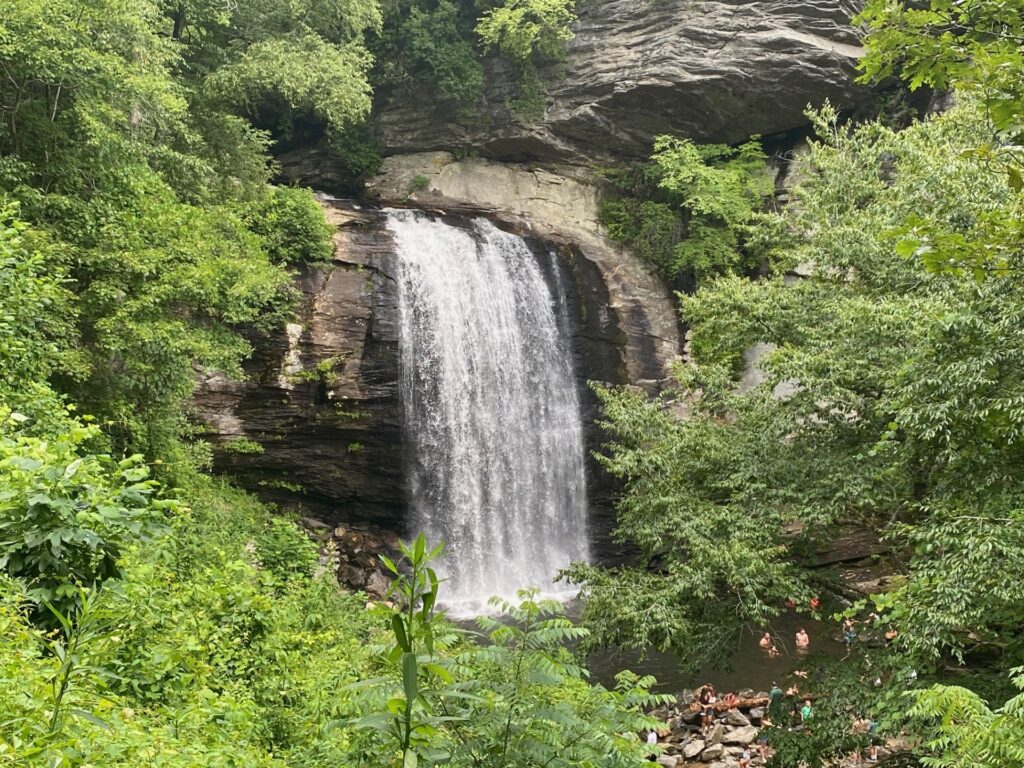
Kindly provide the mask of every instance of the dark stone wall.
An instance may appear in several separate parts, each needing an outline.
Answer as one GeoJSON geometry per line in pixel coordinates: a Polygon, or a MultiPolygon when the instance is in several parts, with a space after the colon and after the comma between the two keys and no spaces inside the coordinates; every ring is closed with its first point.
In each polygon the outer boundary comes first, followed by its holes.
{"type": "MultiPolygon", "coordinates": [[[[246,364],[247,381],[233,383],[215,372],[197,372],[196,418],[210,428],[207,436],[214,445],[215,467],[265,499],[336,526],[370,524],[405,535],[405,497],[399,391],[398,314],[393,243],[381,212],[338,200],[327,205],[329,216],[338,229],[332,263],[302,270],[295,283],[301,294],[298,316],[285,332],[251,338],[256,352],[246,364]],[[257,442],[261,452],[251,452],[257,442]]],[[[599,267],[572,246],[526,238],[550,282],[564,293],[588,451],[598,450],[606,438],[598,426],[598,402],[588,382],[625,383],[623,352],[626,337],[609,306],[609,293],[599,267]]],[[[588,461],[588,487],[598,551],[603,549],[616,487],[591,456],[588,461]]],[[[466,222],[465,217],[446,216],[453,225],[466,222]]]]}

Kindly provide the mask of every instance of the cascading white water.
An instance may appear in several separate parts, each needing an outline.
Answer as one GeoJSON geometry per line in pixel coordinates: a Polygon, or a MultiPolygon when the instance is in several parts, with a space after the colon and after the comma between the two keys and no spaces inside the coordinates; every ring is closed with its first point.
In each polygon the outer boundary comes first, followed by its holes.
{"type": "Polygon", "coordinates": [[[454,614],[482,611],[491,595],[513,599],[517,589],[532,586],[553,594],[553,577],[560,568],[588,557],[584,449],[579,403],[556,264],[553,291],[526,242],[483,219],[473,220],[467,230],[418,212],[389,210],[388,226],[397,241],[403,410],[407,443],[407,472],[413,522],[434,542],[444,540],[447,552],[439,570],[448,580],[442,587],[443,601],[454,614]]]}

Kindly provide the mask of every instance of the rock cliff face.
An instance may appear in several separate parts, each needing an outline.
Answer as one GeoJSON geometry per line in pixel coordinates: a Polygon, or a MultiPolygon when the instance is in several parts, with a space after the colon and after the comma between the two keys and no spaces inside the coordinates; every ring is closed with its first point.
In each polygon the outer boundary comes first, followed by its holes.
{"type": "MultiPolygon", "coordinates": [[[[316,517],[325,527],[360,525],[361,536],[384,530],[404,533],[406,507],[399,394],[399,348],[394,246],[382,211],[334,201],[325,205],[330,219],[338,227],[332,264],[304,270],[296,282],[302,294],[298,316],[281,334],[253,339],[256,353],[246,366],[247,381],[233,382],[214,372],[199,372],[195,406],[198,419],[209,427],[217,467],[266,499],[316,517]]],[[[663,375],[672,349],[651,335],[640,304],[618,313],[622,291],[583,247],[561,240],[527,236],[528,244],[539,251],[554,251],[566,270],[566,303],[571,309],[571,334],[589,448],[596,449],[604,438],[596,426],[598,404],[586,384],[590,379],[617,384],[649,375],[651,387],[663,375]]],[[[591,500],[607,512],[612,490],[594,462],[590,465],[591,500]]],[[[509,216],[496,218],[498,224],[527,235],[509,216]]]]}
{"type": "Polygon", "coordinates": [[[505,105],[515,92],[515,84],[499,61],[489,61],[486,100],[482,113],[460,123],[448,104],[406,91],[380,95],[374,121],[376,133],[386,155],[428,151],[472,149],[492,158],[580,163],[647,157],[655,134],[671,133],[707,142],[738,143],[752,134],[773,135],[805,125],[804,108],[828,98],[839,108],[854,108],[871,99],[871,90],[854,83],[854,66],[861,52],[850,18],[861,6],[857,0],[600,0],[580,3],[578,23],[565,60],[542,74],[551,82],[546,113],[535,125],[518,120],[505,105]]]}
{"type": "Polygon", "coordinates": [[[401,433],[398,394],[397,305],[393,245],[379,213],[338,205],[326,206],[329,219],[338,227],[332,264],[303,269],[296,282],[301,295],[298,316],[280,335],[253,339],[255,354],[246,364],[247,381],[234,383],[213,372],[199,372],[195,406],[199,420],[209,426],[215,450],[215,467],[234,476],[241,484],[286,507],[298,507],[335,522],[365,521],[393,528],[402,519],[405,502],[400,459],[401,433]]]}
{"type": "MultiPolygon", "coordinates": [[[[859,0],[593,0],[580,3],[580,19],[565,61],[542,74],[551,82],[546,115],[534,124],[519,120],[506,106],[516,87],[499,60],[490,60],[485,104],[471,121],[459,121],[451,107],[424,93],[378,93],[373,127],[386,157],[380,174],[368,183],[368,193],[386,205],[411,205],[451,214],[485,215],[511,230],[536,236],[535,247],[556,249],[572,277],[570,302],[577,308],[572,333],[591,449],[604,439],[595,425],[596,404],[584,380],[631,383],[656,391],[683,349],[675,300],[652,268],[605,238],[598,220],[600,193],[588,169],[595,163],[621,163],[649,156],[653,136],[667,132],[704,141],[736,143],[753,134],[780,134],[805,125],[804,107],[829,99],[839,108],[855,108],[872,100],[872,91],[853,83],[854,65],[861,52],[849,23],[859,0]]],[[[257,339],[246,383],[229,382],[217,374],[199,372],[197,416],[211,426],[218,467],[273,501],[307,510],[333,525],[403,531],[406,502],[403,484],[393,244],[380,211],[334,203],[327,209],[338,230],[332,264],[304,270],[297,281],[303,296],[299,318],[279,337],[257,339]]],[[[294,182],[333,192],[346,184],[345,175],[324,144],[279,156],[283,176],[294,182]]],[[[612,488],[591,465],[591,501],[607,513],[612,488]]],[[[612,518],[598,513],[594,529],[599,542],[612,518]]]]}

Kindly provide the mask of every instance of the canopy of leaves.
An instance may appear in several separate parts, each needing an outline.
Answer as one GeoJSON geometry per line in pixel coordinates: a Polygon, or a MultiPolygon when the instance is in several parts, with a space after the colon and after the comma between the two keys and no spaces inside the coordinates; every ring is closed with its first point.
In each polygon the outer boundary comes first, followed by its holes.
{"type": "Polygon", "coordinates": [[[689,140],[666,136],[656,138],[651,163],[635,169],[604,171],[611,184],[611,193],[602,201],[601,218],[611,237],[629,246],[644,258],[655,264],[668,279],[676,280],[681,272],[699,278],[730,271],[749,270],[759,264],[762,256],[752,236],[766,199],[775,191],[759,141],[752,140],[735,149],[722,145],[699,145],[689,140]]]}
{"type": "Polygon", "coordinates": [[[19,371],[29,389],[11,388],[22,412],[40,418],[47,409],[22,406],[31,388],[48,382],[100,417],[116,446],[155,455],[173,442],[182,426],[180,405],[191,392],[194,363],[237,373],[249,346],[236,331],[241,325],[278,323],[287,309],[289,275],[279,264],[323,258],[329,246],[329,229],[308,192],[274,192],[269,185],[268,140],[232,111],[238,102],[216,96],[217,84],[232,79],[234,95],[262,103],[283,97],[286,113],[307,108],[332,124],[349,125],[368,111],[367,54],[360,47],[360,35],[379,21],[375,5],[364,3],[257,4],[183,3],[167,9],[154,2],[14,0],[0,10],[0,193],[20,202],[19,215],[34,227],[7,226],[4,249],[20,249],[5,269],[3,291],[29,291],[29,272],[48,276],[32,288],[46,304],[29,329],[16,317],[10,354],[38,367],[19,371]],[[22,354],[19,349],[41,334],[66,350],[60,354],[22,354]],[[288,51],[273,61],[258,59],[283,45],[288,51]]]}
{"type": "Polygon", "coordinates": [[[619,511],[618,538],[641,549],[641,571],[618,573],[579,567],[572,572],[588,593],[587,619],[600,642],[674,647],[688,658],[705,655],[713,637],[766,623],[787,596],[805,594],[810,573],[801,566],[801,552],[834,535],[840,523],[878,532],[890,543],[895,568],[907,573],[875,607],[900,629],[898,647],[923,668],[996,648],[1004,666],[1020,658],[1022,556],[1020,504],[1022,407],[1019,252],[999,279],[978,281],[964,273],[933,274],[920,259],[897,254],[906,222],[913,217],[971,240],[987,220],[1015,217],[1020,197],[1000,168],[981,165],[969,150],[991,130],[983,111],[974,102],[899,132],[874,124],[841,127],[828,109],[815,118],[821,138],[803,165],[794,205],[770,231],[790,233],[773,247],[776,259],[765,279],[723,275],[683,301],[683,315],[691,325],[694,363],[680,368],[678,392],[652,404],[634,392],[603,393],[613,442],[605,462],[628,486],[619,511]],[[751,349],[760,349],[759,376],[750,375],[751,349]],[[800,265],[804,279],[787,276],[800,265]]]}

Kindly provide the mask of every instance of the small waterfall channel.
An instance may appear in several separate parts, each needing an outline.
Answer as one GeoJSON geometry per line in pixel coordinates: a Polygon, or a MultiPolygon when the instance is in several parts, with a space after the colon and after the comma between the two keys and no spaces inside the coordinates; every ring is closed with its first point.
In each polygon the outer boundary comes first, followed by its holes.
{"type": "Polygon", "coordinates": [[[473,219],[463,228],[421,212],[390,209],[387,222],[397,245],[400,319],[401,389],[407,449],[407,479],[414,527],[425,532],[431,542],[445,541],[447,551],[438,571],[448,581],[442,585],[442,600],[456,617],[482,612],[492,594],[514,600],[516,589],[533,585],[548,594],[558,594],[552,578],[561,567],[588,557],[584,441],[560,269],[553,255],[545,266],[522,238],[503,231],[485,219],[473,219]]]}

